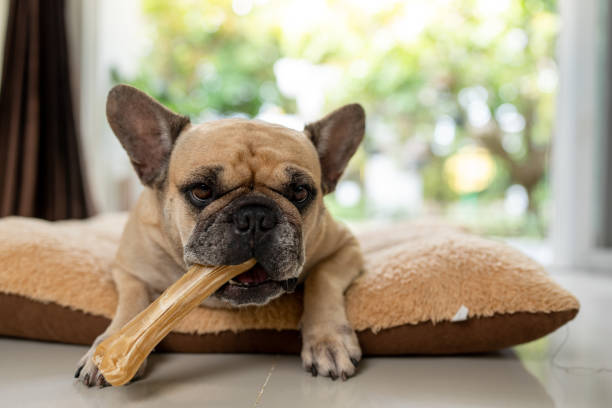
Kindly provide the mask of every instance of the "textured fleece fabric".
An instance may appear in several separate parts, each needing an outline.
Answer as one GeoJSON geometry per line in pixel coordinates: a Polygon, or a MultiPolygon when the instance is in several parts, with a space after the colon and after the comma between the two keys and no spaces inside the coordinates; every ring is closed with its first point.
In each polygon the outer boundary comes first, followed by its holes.
{"type": "MultiPolygon", "coordinates": [[[[357,331],[370,329],[374,332],[402,325],[429,322],[434,324],[451,320],[457,315],[463,318],[486,317],[520,312],[549,313],[579,309],[579,303],[571,294],[555,283],[541,266],[517,250],[501,242],[471,235],[459,229],[437,224],[403,224],[359,234],[366,260],[366,269],[346,292],[347,317],[357,331]]],[[[84,221],[69,221],[53,222],[17,217],[0,219],[0,293],[19,296],[45,303],[49,302],[94,315],[112,318],[117,301],[114,285],[109,273],[122,229],[126,219],[126,214],[107,214],[84,221]]],[[[257,329],[297,329],[301,313],[301,296],[299,292],[292,295],[285,295],[265,306],[236,309],[214,309],[199,307],[178,324],[174,332],[204,334],[257,329]]]]}

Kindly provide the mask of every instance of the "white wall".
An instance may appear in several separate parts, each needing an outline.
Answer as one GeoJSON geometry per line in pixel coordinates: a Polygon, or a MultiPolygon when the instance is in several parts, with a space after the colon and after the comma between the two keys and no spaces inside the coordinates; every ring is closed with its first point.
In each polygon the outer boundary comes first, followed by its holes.
{"type": "Polygon", "coordinates": [[[3,56],[5,36],[6,32],[7,24],[9,0],[0,0],[0,73],[2,72],[3,56]]]}
{"type": "Polygon", "coordinates": [[[140,58],[150,45],[145,30],[139,1],[109,0],[99,0],[83,2],[79,0],[69,0],[68,7],[70,41],[73,55],[78,56],[73,63],[73,83],[77,84],[80,116],[80,126],[84,156],[83,162],[87,169],[90,188],[97,209],[102,212],[124,209],[131,204],[140,190],[140,185],[125,153],[108,126],[105,115],[105,106],[106,96],[112,85],[110,75],[111,67],[116,67],[123,73],[129,75],[135,72],[140,58]]]}
{"type": "Polygon", "coordinates": [[[604,116],[603,93],[609,87],[603,86],[608,80],[603,69],[607,51],[604,42],[608,15],[603,7],[606,0],[560,0],[562,25],[558,46],[558,58],[560,70],[560,77],[552,160],[552,181],[554,214],[551,233],[553,240],[555,263],[563,266],[609,269],[612,264],[612,253],[598,248],[595,240],[599,216],[602,186],[600,182],[600,155],[604,116]]]}

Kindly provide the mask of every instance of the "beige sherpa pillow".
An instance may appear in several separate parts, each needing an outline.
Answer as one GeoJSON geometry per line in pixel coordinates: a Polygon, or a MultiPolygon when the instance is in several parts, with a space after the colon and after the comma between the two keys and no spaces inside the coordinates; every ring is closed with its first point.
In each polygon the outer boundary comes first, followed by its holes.
{"type": "MultiPolygon", "coordinates": [[[[347,315],[358,333],[364,354],[447,354],[491,351],[532,340],[551,332],[575,316],[580,305],[572,295],[553,282],[542,267],[518,251],[502,243],[474,236],[452,228],[433,225],[402,225],[360,236],[366,260],[366,270],[346,292],[347,315]]],[[[33,219],[11,217],[0,220],[0,335],[4,335],[89,345],[104,329],[113,315],[117,299],[113,282],[108,273],[126,217],[122,214],[100,216],[86,221],[49,222],[33,219]]],[[[298,352],[300,345],[298,324],[301,313],[301,297],[300,292],[277,299],[264,307],[250,307],[233,310],[218,310],[200,307],[188,315],[160,345],[161,350],[197,352],[298,352]]]]}

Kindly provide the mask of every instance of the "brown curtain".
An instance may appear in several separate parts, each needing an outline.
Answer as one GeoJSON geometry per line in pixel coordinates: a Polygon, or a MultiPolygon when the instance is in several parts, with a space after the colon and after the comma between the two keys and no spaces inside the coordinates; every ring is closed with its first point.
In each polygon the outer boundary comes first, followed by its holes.
{"type": "Polygon", "coordinates": [[[72,102],[64,0],[11,0],[4,52],[2,80],[0,94],[0,216],[15,215],[38,217],[52,220],[87,217],[91,212],[90,202],[85,188],[84,177],[80,162],[80,152],[72,102]]]}

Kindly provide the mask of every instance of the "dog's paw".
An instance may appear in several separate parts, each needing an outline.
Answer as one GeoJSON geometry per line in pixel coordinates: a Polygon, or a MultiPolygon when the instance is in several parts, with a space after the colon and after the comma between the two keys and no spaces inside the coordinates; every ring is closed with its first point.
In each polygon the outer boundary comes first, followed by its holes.
{"type": "MultiPolygon", "coordinates": [[[[98,368],[93,362],[92,357],[98,344],[94,344],[86,354],[79,361],[77,369],[73,376],[78,379],[79,382],[89,387],[96,386],[102,388],[110,385],[106,380],[103,375],[98,369],[98,368]]],[[[146,367],[147,360],[145,360],[136,373],[131,382],[135,381],[142,377],[144,374],[146,367]]]]}
{"type": "Polygon", "coordinates": [[[357,337],[353,329],[347,325],[339,325],[341,326],[323,327],[319,327],[305,331],[303,329],[303,343],[301,355],[304,368],[314,376],[320,375],[329,377],[333,380],[339,378],[345,380],[354,375],[361,357],[361,351],[357,337]]]}
{"type": "Polygon", "coordinates": [[[105,387],[110,385],[99,371],[97,367],[92,361],[92,357],[99,342],[96,341],[87,352],[80,360],[76,371],[74,377],[78,379],[79,382],[89,387],[96,386],[101,387],[105,387]]]}

